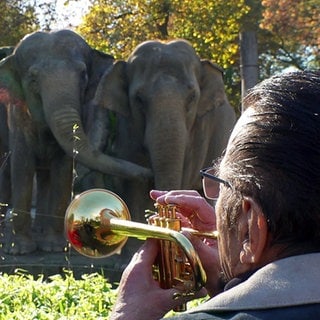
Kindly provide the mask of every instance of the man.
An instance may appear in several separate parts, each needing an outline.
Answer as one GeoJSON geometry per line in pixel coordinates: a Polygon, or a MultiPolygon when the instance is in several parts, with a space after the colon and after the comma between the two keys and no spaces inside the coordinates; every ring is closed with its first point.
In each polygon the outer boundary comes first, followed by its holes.
{"type": "MultiPolygon", "coordinates": [[[[194,229],[206,231],[216,227],[219,233],[218,244],[205,242],[189,235],[201,259],[208,278],[205,288],[212,299],[197,307],[173,318],[180,319],[320,319],[320,102],[320,73],[307,71],[275,76],[256,86],[243,101],[246,109],[233,130],[224,155],[219,164],[201,171],[205,196],[210,199],[217,199],[214,211],[196,191],[151,191],[151,197],[159,203],[173,203],[177,205],[181,214],[188,218],[194,229]]],[[[110,319],[160,319],[171,309],[188,299],[183,297],[173,301],[172,296],[179,291],[175,288],[164,290],[152,279],[152,266],[158,250],[156,240],[148,240],[134,257],[124,273],[120,284],[118,298],[110,319]]],[[[197,296],[205,294],[201,290],[197,296]]]]}

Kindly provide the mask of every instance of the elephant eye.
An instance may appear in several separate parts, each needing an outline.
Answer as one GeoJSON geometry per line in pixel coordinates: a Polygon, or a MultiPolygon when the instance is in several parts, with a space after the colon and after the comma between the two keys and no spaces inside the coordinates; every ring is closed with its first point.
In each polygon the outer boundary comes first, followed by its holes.
{"type": "Polygon", "coordinates": [[[195,87],[191,87],[193,88],[190,88],[189,93],[187,97],[187,106],[188,106],[196,101],[198,97],[197,91],[195,87]]]}
{"type": "Polygon", "coordinates": [[[82,70],[80,75],[81,83],[84,84],[85,87],[88,81],[88,76],[86,70],[82,70]]]}
{"type": "Polygon", "coordinates": [[[135,104],[139,107],[143,107],[145,104],[145,99],[143,95],[140,91],[137,91],[135,94],[134,98],[135,100],[135,104]]]}
{"type": "Polygon", "coordinates": [[[196,94],[194,90],[189,94],[188,100],[190,101],[188,102],[193,102],[191,101],[195,100],[196,96],[196,94]]]}
{"type": "Polygon", "coordinates": [[[80,75],[79,83],[81,95],[81,99],[84,99],[86,90],[87,90],[88,82],[88,76],[86,70],[83,70],[81,71],[79,77],[80,75]]]}

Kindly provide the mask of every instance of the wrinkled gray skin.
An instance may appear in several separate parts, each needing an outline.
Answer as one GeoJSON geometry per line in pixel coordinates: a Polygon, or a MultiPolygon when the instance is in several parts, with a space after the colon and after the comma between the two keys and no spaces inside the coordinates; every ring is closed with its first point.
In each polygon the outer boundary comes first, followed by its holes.
{"type": "MultiPolygon", "coordinates": [[[[116,113],[118,121],[112,151],[117,156],[137,163],[143,166],[151,167],[154,173],[154,182],[147,183],[132,182],[121,179],[114,179],[114,189],[127,203],[134,220],[139,221],[144,221],[144,210],[148,208],[153,209],[153,204],[149,201],[148,192],[150,188],[156,188],[161,190],[182,189],[201,189],[200,169],[210,165],[214,159],[220,156],[226,145],[230,133],[234,125],[236,118],[235,114],[226,97],[221,69],[207,60],[200,60],[191,46],[186,41],[178,40],[166,44],[155,41],[150,41],[140,44],[129,57],[127,61],[119,61],[114,64],[113,68],[107,71],[101,80],[96,94],[95,103],[107,109],[116,113]]],[[[92,134],[93,140],[98,138],[92,134]]]]}
{"type": "Polygon", "coordinates": [[[97,151],[89,143],[83,127],[83,121],[87,117],[86,112],[102,74],[114,62],[112,57],[90,48],[82,38],[72,31],[63,30],[50,33],[37,32],[24,38],[17,47],[12,55],[0,62],[0,91],[9,90],[10,100],[4,93],[1,99],[10,105],[9,112],[9,145],[11,152],[11,171],[13,218],[12,231],[6,235],[5,252],[12,254],[25,254],[38,249],[46,251],[61,251],[65,245],[63,230],[64,217],[66,208],[71,199],[72,173],[72,162],[73,150],[76,150],[76,160],[85,166],[102,172],[137,179],[143,179],[151,175],[150,170],[128,162],[108,156],[97,151]],[[32,236],[30,215],[33,181],[35,173],[37,184],[37,213],[36,226],[41,225],[42,234],[38,238],[38,244],[32,236]],[[76,125],[78,130],[72,132],[76,125]]]}

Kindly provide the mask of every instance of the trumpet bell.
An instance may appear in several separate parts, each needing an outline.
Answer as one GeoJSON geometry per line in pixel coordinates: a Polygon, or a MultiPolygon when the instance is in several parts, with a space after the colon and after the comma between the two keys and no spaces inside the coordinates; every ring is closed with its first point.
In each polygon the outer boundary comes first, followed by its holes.
{"type": "Polygon", "coordinates": [[[117,253],[120,253],[128,238],[127,236],[113,233],[108,224],[109,218],[114,218],[124,220],[131,220],[129,211],[124,201],[117,195],[109,190],[99,189],[92,189],[82,193],[73,199],[67,209],[65,217],[65,234],[74,249],[81,254],[90,258],[102,258],[110,256],[117,253]]]}

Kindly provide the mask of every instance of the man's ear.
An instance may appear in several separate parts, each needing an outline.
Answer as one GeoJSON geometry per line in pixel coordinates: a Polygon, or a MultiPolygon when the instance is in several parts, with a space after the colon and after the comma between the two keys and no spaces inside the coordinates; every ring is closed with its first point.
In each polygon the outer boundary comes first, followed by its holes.
{"type": "Polygon", "coordinates": [[[240,253],[240,259],[241,263],[246,264],[259,264],[262,258],[263,252],[265,248],[267,243],[268,231],[267,221],[259,205],[255,201],[255,200],[249,197],[245,197],[242,201],[242,214],[247,217],[247,232],[246,237],[242,243],[242,249],[240,253]]]}

